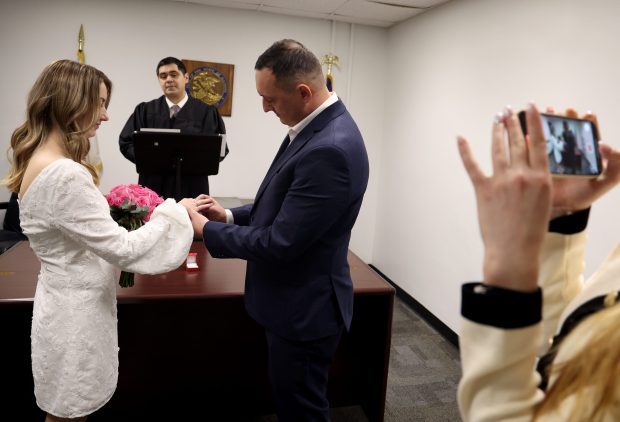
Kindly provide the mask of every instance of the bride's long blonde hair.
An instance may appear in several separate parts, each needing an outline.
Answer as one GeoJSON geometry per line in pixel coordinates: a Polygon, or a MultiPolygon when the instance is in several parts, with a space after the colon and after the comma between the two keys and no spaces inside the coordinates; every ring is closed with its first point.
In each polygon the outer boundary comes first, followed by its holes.
{"type": "Polygon", "coordinates": [[[568,360],[552,366],[550,378],[556,378],[548,390],[545,398],[536,409],[534,420],[558,409],[570,398],[573,404],[569,412],[571,416],[567,422],[585,421],[595,422],[620,418],[620,330],[618,326],[620,322],[620,303],[594,313],[579,323],[563,341],[561,346],[568,346],[578,339],[586,338],[586,344],[573,356],[568,360]]]}
{"type": "Polygon", "coordinates": [[[48,65],[37,78],[28,96],[26,121],[13,132],[8,154],[11,167],[7,175],[1,182],[13,192],[19,192],[25,171],[30,159],[35,151],[54,129],[58,129],[64,137],[63,144],[68,157],[85,166],[91,174],[95,183],[98,184],[99,178],[96,168],[86,160],[90,147],[90,142],[86,135],[89,129],[95,125],[100,116],[100,86],[103,82],[107,89],[108,95],[105,106],[109,105],[112,83],[104,73],[94,67],[69,60],[58,60],[48,65]]]}

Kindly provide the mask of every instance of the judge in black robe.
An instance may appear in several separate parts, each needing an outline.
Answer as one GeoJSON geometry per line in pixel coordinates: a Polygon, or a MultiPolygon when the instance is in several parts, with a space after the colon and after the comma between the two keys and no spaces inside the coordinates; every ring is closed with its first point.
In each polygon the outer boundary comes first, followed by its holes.
{"type": "MultiPolygon", "coordinates": [[[[151,101],[138,104],[122,130],[119,140],[120,150],[127,159],[135,163],[133,136],[134,131],[138,131],[143,128],[157,128],[180,129],[182,134],[196,134],[209,135],[226,133],[223,120],[215,106],[209,105],[188,95],[188,100],[175,117],[170,118],[170,111],[164,95],[159,98],[151,101]]],[[[183,198],[193,198],[203,193],[209,194],[208,176],[184,176],[182,180],[181,194],[176,196],[175,174],[172,170],[169,174],[153,175],[147,175],[139,174],[138,183],[153,190],[163,197],[179,200],[183,198]]],[[[228,147],[226,146],[225,155],[228,154],[228,147]]]]}

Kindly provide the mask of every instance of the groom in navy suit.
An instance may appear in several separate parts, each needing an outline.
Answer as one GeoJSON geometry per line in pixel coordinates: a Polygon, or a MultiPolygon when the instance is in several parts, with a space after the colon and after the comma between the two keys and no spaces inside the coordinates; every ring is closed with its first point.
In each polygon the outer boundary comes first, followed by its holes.
{"type": "Polygon", "coordinates": [[[353,290],[347,258],[350,235],[361,206],[368,179],[369,167],[364,143],[356,124],[337,95],[327,90],[320,63],[315,55],[299,42],[292,40],[281,40],[269,47],[258,59],[255,66],[256,86],[266,112],[272,111],[290,129],[259,188],[253,204],[226,210],[205,194],[196,198],[198,211],[191,215],[196,234],[202,236],[211,256],[218,258],[239,258],[247,260],[245,303],[248,314],[265,328],[269,359],[269,370],[279,422],[329,421],[329,405],[326,395],[329,370],[343,331],[349,329],[353,310],[353,290]]]}

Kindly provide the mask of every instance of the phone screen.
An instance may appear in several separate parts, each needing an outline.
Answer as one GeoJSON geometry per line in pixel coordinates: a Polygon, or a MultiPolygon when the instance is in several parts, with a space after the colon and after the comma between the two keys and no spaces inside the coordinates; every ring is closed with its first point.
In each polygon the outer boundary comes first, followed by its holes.
{"type": "MultiPolygon", "coordinates": [[[[546,141],[550,172],[555,175],[572,176],[598,176],[601,172],[601,160],[598,145],[598,135],[596,127],[592,121],[546,114],[541,114],[544,134],[546,141]]],[[[527,133],[524,113],[519,114],[520,119],[523,130],[527,133]]]]}

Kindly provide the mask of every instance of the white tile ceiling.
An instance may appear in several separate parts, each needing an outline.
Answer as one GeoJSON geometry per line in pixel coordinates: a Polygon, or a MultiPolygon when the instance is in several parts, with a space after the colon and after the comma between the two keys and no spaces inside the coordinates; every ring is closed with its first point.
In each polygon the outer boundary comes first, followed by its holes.
{"type": "Polygon", "coordinates": [[[332,20],[363,24],[384,27],[388,27],[450,0],[261,0],[172,0],[174,1],[201,4],[229,8],[234,8],[280,14],[332,20]]]}

